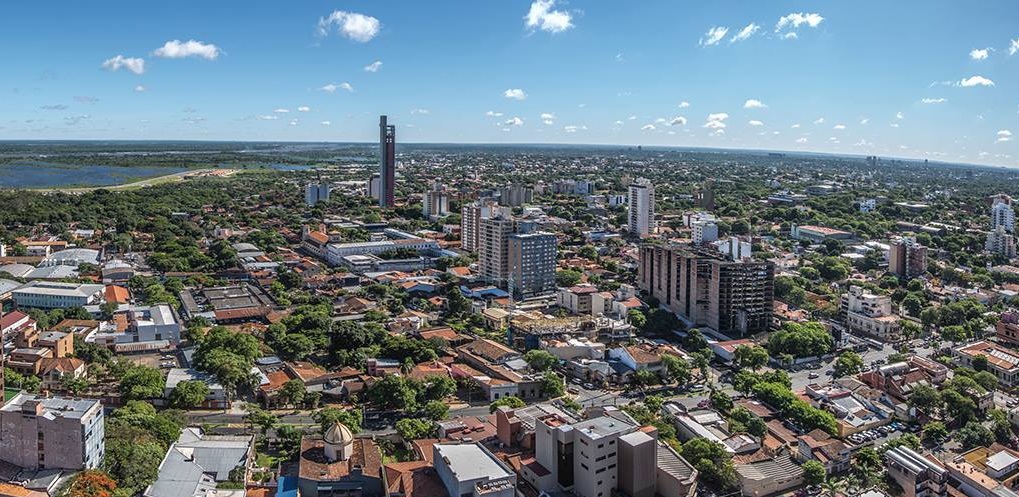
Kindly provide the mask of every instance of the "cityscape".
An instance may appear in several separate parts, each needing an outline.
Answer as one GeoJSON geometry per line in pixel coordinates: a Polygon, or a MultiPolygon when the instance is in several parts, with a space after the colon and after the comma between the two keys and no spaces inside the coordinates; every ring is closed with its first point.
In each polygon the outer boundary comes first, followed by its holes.
{"type": "Polygon", "coordinates": [[[1019,265],[1016,236],[1019,165],[1014,159],[1019,6],[996,0],[975,10],[956,3],[711,5],[651,1],[637,5],[524,0],[498,3],[340,2],[333,6],[182,2],[176,7],[72,3],[52,25],[34,27],[41,6],[17,3],[0,22],[13,53],[0,88],[0,178],[0,497],[1019,497],[1019,265]],[[885,27],[905,24],[898,65],[876,55],[885,27]],[[719,63],[741,68],[754,81],[704,81],[700,71],[719,63]],[[665,38],[697,83],[678,82],[665,38]],[[290,81],[249,78],[250,71],[271,67],[290,81]],[[429,57],[464,64],[439,70],[420,66],[429,57]],[[848,85],[863,93],[849,104],[840,99],[848,85]],[[921,34],[959,27],[921,45],[921,34]],[[563,57],[552,70],[536,54],[563,57]],[[617,99],[589,99],[610,86],[617,99]],[[806,52],[824,60],[805,68],[806,52]],[[510,69],[522,83],[500,82],[510,69]],[[498,61],[481,53],[498,46],[498,61]]]}

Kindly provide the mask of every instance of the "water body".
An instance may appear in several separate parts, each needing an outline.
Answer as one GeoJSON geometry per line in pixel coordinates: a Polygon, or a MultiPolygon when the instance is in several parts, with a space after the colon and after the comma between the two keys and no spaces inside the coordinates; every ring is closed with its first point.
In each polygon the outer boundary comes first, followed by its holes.
{"type": "Polygon", "coordinates": [[[54,188],[76,186],[110,186],[133,182],[148,178],[173,174],[184,171],[184,168],[163,167],[122,167],[98,165],[65,165],[40,162],[20,162],[0,165],[0,188],[19,188],[23,189],[40,188],[54,188]]]}

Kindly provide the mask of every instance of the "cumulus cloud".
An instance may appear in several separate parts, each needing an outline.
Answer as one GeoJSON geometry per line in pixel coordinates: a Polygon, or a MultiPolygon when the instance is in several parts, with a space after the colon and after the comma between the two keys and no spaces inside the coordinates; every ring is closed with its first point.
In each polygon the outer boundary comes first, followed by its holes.
{"type": "Polygon", "coordinates": [[[214,60],[218,58],[221,52],[219,48],[215,45],[198,41],[192,39],[185,42],[175,39],[165,43],[163,46],[153,51],[152,55],[157,57],[177,59],[179,58],[194,57],[202,58],[208,60],[214,60]]]}
{"type": "Polygon", "coordinates": [[[381,24],[378,18],[358,13],[336,10],[328,16],[320,18],[317,28],[318,36],[326,36],[335,27],[337,33],[353,41],[365,43],[377,36],[381,28],[381,24]]]}
{"type": "Polygon", "coordinates": [[[345,90],[349,92],[354,92],[353,86],[347,82],[343,82],[339,84],[334,83],[330,83],[319,88],[319,91],[322,91],[330,93],[334,93],[337,89],[341,89],[345,90]]]}
{"type": "Polygon", "coordinates": [[[524,17],[526,27],[531,30],[539,29],[551,33],[559,33],[567,30],[573,27],[572,16],[569,12],[562,10],[554,10],[555,0],[536,0],[531,3],[528,13],[524,17]]]}
{"type": "Polygon", "coordinates": [[[813,121],[813,124],[817,125],[822,124],[825,122],[825,118],[824,117],[820,117],[813,121]]]}
{"type": "Polygon", "coordinates": [[[586,130],[588,126],[567,125],[563,128],[566,133],[574,133],[580,130],[586,130]]]}
{"type": "Polygon", "coordinates": [[[125,57],[121,55],[118,55],[114,57],[106,60],[101,64],[101,68],[111,71],[117,71],[122,68],[138,75],[145,73],[145,60],[141,58],[133,58],[125,57]]]}
{"type": "Polygon", "coordinates": [[[542,113],[540,117],[543,123],[547,125],[551,125],[554,123],[555,115],[552,113],[542,113]]]}
{"type": "Polygon", "coordinates": [[[527,94],[523,90],[518,88],[508,89],[503,92],[505,98],[519,100],[523,100],[527,98],[527,94]]]}
{"type": "Polygon", "coordinates": [[[1010,41],[1009,51],[1009,55],[1015,55],[1018,51],[1019,53],[1019,38],[1014,39],[1010,41]]]}
{"type": "Polygon", "coordinates": [[[642,132],[643,131],[652,131],[656,130],[656,126],[653,124],[646,124],[640,128],[642,132]]]}
{"type": "Polygon", "coordinates": [[[759,100],[755,99],[749,99],[745,101],[743,108],[747,109],[764,108],[768,106],[759,100]]]}
{"type": "Polygon", "coordinates": [[[895,114],[896,119],[900,120],[904,118],[904,114],[900,111],[895,114]]]}
{"type": "Polygon", "coordinates": [[[134,89],[135,92],[143,92],[147,91],[147,87],[146,87],[143,85],[136,85],[134,89]]]}
{"type": "Polygon", "coordinates": [[[785,40],[793,40],[798,39],[798,34],[795,32],[790,31],[781,35],[780,34],[780,39],[785,40]]]}
{"type": "Polygon", "coordinates": [[[381,61],[378,60],[364,67],[364,71],[373,73],[378,72],[383,64],[381,61]]]}
{"type": "Polygon", "coordinates": [[[502,112],[498,112],[491,110],[489,110],[484,114],[488,117],[502,117],[503,113],[502,112]]]}
{"type": "Polygon", "coordinates": [[[513,117],[509,119],[508,119],[502,123],[503,125],[508,126],[522,126],[524,123],[523,119],[522,119],[518,117],[513,117]]]}
{"type": "Polygon", "coordinates": [[[678,105],[679,108],[686,108],[690,107],[690,103],[686,101],[681,101],[678,105]]]}
{"type": "Polygon", "coordinates": [[[801,137],[797,139],[796,138],[795,142],[800,144],[807,143],[808,139],[805,137],[801,137]]]}
{"type": "Polygon", "coordinates": [[[817,27],[825,18],[816,13],[791,13],[783,17],[782,16],[776,24],[775,31],[776,33],[788,28],[797,29],[804,24],[812,28],[817,27]]]}
{"type": "Polygon", "coordinates": [[[797,129],[801,127],[802,126],[798,123],[796,123],[791,126],[792,129],[797,129]]]}
{"type": "Polygon", "coordinates": [[[862,118],[860,122],[861,125],[865,125],[868,124],[869,120],[869,118],[862,118]]]}
{"type": "Polygon", "coordinates": [[[844,130],[846,129],[846,125],[839,123],[841,124],[837,124],[832,128],[835,130],[844,130]]]}
{"type": "Polygon", "coordinates": [[[947,100],[948,99],[939,97],[940,98],[923,98],[920,103],[927,104],[937,104],[947,102],[947,100]]]}
{"type": "Polygon", "coordinates": [[[710,46],[718,44],[725,37],[728,32],[728,28],[723,26],[713,26],[700,38],[699,43],[700,46],[710,46]]]}
{"type": "Polygon", "coordinates": [[[297,107],[297,109],[298,112],[310,112],[310,110],[311,110],[309,106],[301,106],[297,107]]]}
{"type": "Polygon", "coordinates": [[[298,120],[296,119],[291,119],[289,123],[290,126],[295,126],[298,124],[298,120]]]}
{"type": "Polygon", "coordinates": [[[730,45],[732,43],[743,41],[749,38],[759,31],[759,30],[762,27],[752,22],[743,28],[735,35],[729,40],[730,45]]]}
{"type": "Polygon", "coordinates": [[[972,60],[983,60],[988,59],[989,53],[992,49],[989,46],[988,48],[978,49],[974,49],[969,52],[969,55],[972,60]]]}
{"type": "Polygon", "coordinates": [[[726,113],[722,112],[723,113],[715,113],[709,114],[705,123],[702,127],[714,130],[720,130],[726,128],[725,120],[730,116],[726,113]]]}
{"type": "Polygon", "coordinates": [[[757,120],[750,120],[748,123],[748,125],[756,127],[758,126],[762,126],[765,124],[761,121],[757,120]]]}
{"type": "Polygon", "coordinates": [[[283,108],[278,108],[274,110],[274,113],[283,114],[289,113],[290,111],[289,109],[283,108]]]}
{"type": "Polygon", "coordinates": [[[682,116],[677,116],[668,121],[668,126],[685,126],[687,123],[687,119],[682,116]]]}
{"type": "Polygon", "coordinates": [[[1005,129],[997,131],[997,137],[996,142],[1007,142],[1012,140],[1012,131],[1005,129]]]}
{"type": "Polygon", "coordinates": [[[975,75],[968,78],[965,78],[955,83],[955,86],[965,87],[986,86],[995,86],[995,83],[991,80],[979,75],[975,75]]]}

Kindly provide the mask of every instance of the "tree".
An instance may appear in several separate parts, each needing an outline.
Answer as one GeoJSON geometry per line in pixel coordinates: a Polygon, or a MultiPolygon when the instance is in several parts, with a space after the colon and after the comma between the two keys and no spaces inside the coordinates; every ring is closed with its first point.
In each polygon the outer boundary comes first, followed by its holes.
{"type": "Polygon", "coordinates": [[[127,438],[116,435],[120,432],[113,430],[107,432],[106,450],[103,467],[118,483],[119,487],[131,494],[138,493],[158,477],[158,468],[165,454],[166,450],[159,441],[147,436],[143,433],[135,437],[127,438]]]}
{"type": "Polygon", "coordinates": [[[576,270],[567,269],[557,271],[555,275],[555,282],[558,287],[571,287],[576,285],[581,281],[582,273],[576,270]]]}
{"type": "Polygon", "coordinates": [[[170,396],[170,405],[176,408],[187,409],[198,407],[203,403],[210,393],[210,389],[204,381],[196,380],[186,380],[177,384],[170,396]]]}
{"type": "Polygon", "coordinates": [[[825,480],[821,483],[822,493],[827,497],[838,497],[842,493],[846,486],[845,481],[841,479],[834,480],[826,477],[825,480]]]}
{"type": "Polygon", "coordinates": [[[86,470],[79,473],[58,492],[58,497],[111,497],[118,487],[117,482],[112,479],[107,473],[99,470],[86,470]]]}
{"type": "Polygon", "coordinates": [[[363,416],[361,409],[351,409],[345,410],[333,407],[326,407],[312,414],[312,419],[319,423],[322,431],[326,432],[334,423],[339,422],[348,428],[351,432],[356,434],[362,430],[363,416]]]}
{"type": "Polygon", "coordinates": [[[385,408],[411,411],[417,408],[417,393],[408,381],[404,377],[396,375],[387,375],[373,384],[367,391],[367,398],[374,405],[385,408]]]}
{"type": "Polygon", "coordinates": [[[983,355],[978,355],[972,359],[971,364],[973,370],[980,372],[987,371],[988,367],[988,360],[987,356],[983,355]]]}
{"type": "Polygon", "coordinates": [[[807,485],[819,485],[826,479],[827,475],[826,469],[824,467],[820,462],[811,459],[803,463],[802,467],[804,474],[804,480],[807,485]]]}
{"type": "Polygon", "coordinates": [[[929,416],[935,416],[939,413],[943,406],[943,401],[940,393],[932,387],[927,385],[919,385],[914,388],[913,393],[907,401],[909,405],[915,408],[919,411],[929,416]]]}
{"type": "Polygon", "coordinates": [[[691,376],[689,363],[682,358],[676,355],[666,353],[661,355],[663,366],[664,377],[666,381],[683,384],[688,382],[691,376]]]}
{"type": "Polygon", "coordinates": [[[797,358],[820,356],[830,353],[834,346],[834,340],[822,324],[815,322],[802,323],[786,322],[779,330],[771,334],[768,340],[768,350],[772,356],[787,354],[797,358]]]}
{"type": "Polygon", "coordinates": [[[658,375],[649,369],[638,369],[633,374],[632,382],[639,386],[650,386],[659,383],[660,379],[658,375]]]}
{"type": "Polygon", "coordinates": [[[284,383],[279,392],[279,396],[284,405],[293,405],[297,406],[303,402],[306,393],[306,389],[303,381],[295,378],[284,383]]]}
{"type": "Polygon", "coordinates": [[[696,468],[704,482],[716,488],[727,490],[735,487],[737,483],[737,476],[729,454],[721,444],[702,438],[694,438],[683,444],[679,454],[696,468]]]}
{"type": "Polygon", "coordinates": [[[708,342],[701,331],[697,329],[691,329],[688,333],[683,342],[683,345],[685,349],[691,352],[697,352],[710,349],[708,342]]]}
{"type": "Polygon", "coordinates": [[[494,413],[500,407],[505,406],[511,409],[517,409],[525,406],[526,405],[524,401],[518,397],[514,396],[505,396],[491,403],[489,407],[490,413],[494,413]]]}
{"type": "Polygon", "coordinates": [[[401,438],[407,441],[434,437],[437,431],[437,427],[433,421],[417,418],[403,418],[396,422],[396,429],[401,438]]]}
{"type": "Polygon", "coordinates": [[[253,404],[248,404],[244,407],[247,412],[244,417],[244,420],[253,427],[258,427],[264,439],[268,431],[276,427],[279,423],[279,419],[271,412],[264,410],[253,404]]]}
{"type": "Polygon", "coordinates": [[[565,392],[566,389],[564,379],[553,371],[548,371],[543,374],[540,382],[541,390],[546,397],[553,398],[562,396],[565,392]]]}
{"type": "Polygon", "coordinates": [[[524,354],[524,359],[533,370],[538,371],[547,371],[549,370],[558,363],[558,358],[547,351],[539,349],[533,349],[524,354]]]}
{"type": "Polygon", "coordinates": [[[941,443],[949,437],[949,431],[943,422],[933,421],[924,426],[922,434],[923,435],[923,439],[932,443],[941,443]]]}
{"type": "Polygon", "coordinates": [[[279,450],[280,454],[284,459],[289,460],[293,458],[300,450],[301,441],[304,433],[294,425],[284,424],[278,427],[276,431],[277,438],[279,442],[279,450]]]}
{"type": "Polygon", "coordinates": [[[955,438],[962,446],[966,450],[981,446],[987,446],[992,444],[995,440],[994,433],[977,421],[970,421],[955,433],[955,438]]]}
{"type": "Polygon", "coordinates": [[[121,379],[119,387],[122,397],[126,400],[137,400],[154,398],[158,398],[164,396],[165,381],[162,372],[155,368],[141,365],[136,365],[131,367],[121,379]]]}
{"type": "Polygon", "coordinates": [[[449,407],[446,403],[440,400],[431,400],[426,403],[423,408],[423,412],[427,418],[436,421],[443,420],[448,415],[449,407]]]}
{"type": "Polygon", "coordinates": [[[756,345],[748,346],[742,345],[737,347],[734,353],[734,361],[738,368],[746,368],[755,371],[767,364],[769,357],[767,350],[760,346],[756,345]]]}
{"type": "Polygon", "coordinates": [[[834,365],[834,377],[841,377],[856,374],[862,370],[864,363],[860,355],[852,351],[847,351],[840,354],[834,365]]]}
{"type": "Polygon", "coordinates": [[[709,396],[709,400],[713,408],[718,410],[723,413],[728,413],[733,410],[734,403],[731,397],[721,390],[712,390],[709,396]]]}

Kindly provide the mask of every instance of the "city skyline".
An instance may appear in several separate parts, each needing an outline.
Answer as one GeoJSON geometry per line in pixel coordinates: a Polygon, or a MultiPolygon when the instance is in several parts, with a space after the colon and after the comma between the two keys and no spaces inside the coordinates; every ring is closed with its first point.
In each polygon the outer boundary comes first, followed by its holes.
{"type": "Polygon", "coordinates": [[[279,6],[267,2],[204,4],[135,7],[127,2],[65,6],[61,17],[47,16],[36,5],[12,5],[1,23],[8,69],[0,79],[0,139],[152,139],[373,142],[374,129],[367,122],[384,113],[400,126],[401,143],[543,143],[756,149],[885,156],[1019,167],[1013,136],[1019,117],[1019,27],[1012,24],[1019,7],[1006,1],[989,2],[978,11],[949,1],[818,5],[806,2],[704,5],[649,1],[623,9],[610,3],[540,0],[475,5],[460,1],[439,4],[350,2],[279,6]],[[46,23],[14,22],[45,17],[46,23]]]}

